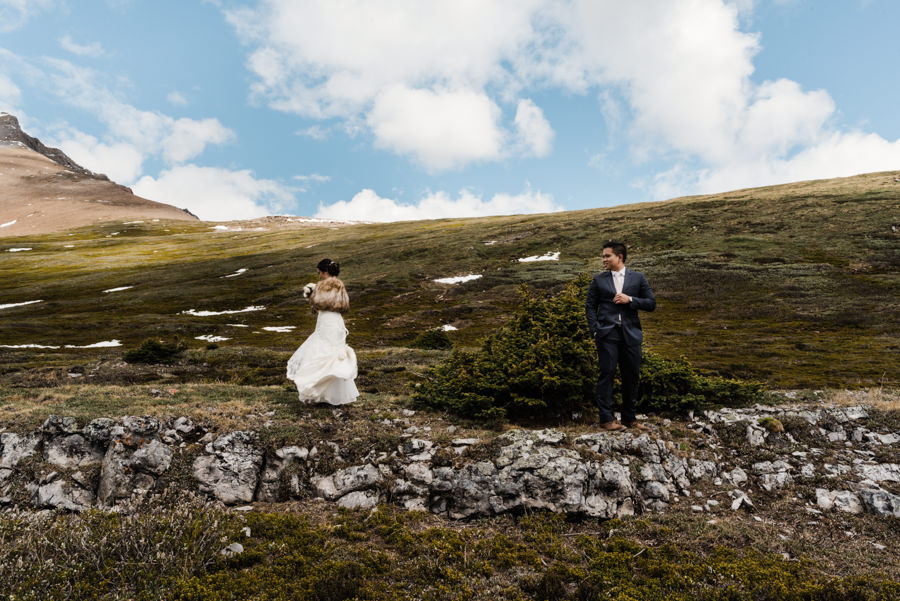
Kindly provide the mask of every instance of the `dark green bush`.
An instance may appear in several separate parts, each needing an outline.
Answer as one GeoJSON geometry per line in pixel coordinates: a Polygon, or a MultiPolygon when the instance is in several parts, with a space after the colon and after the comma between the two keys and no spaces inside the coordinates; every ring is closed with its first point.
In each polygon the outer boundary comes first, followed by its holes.
{"type": "Polygon", "coordinates": [[[151,364],[170,363],[177,359],[186,349],[186,345],[176,340],[170,343],[154,339],[148,339],[143,342],[139,348],[126,351],[123,355],[123,360],[129,363],[140,363],[151,364]]]}
{"type": "Polygon", "coordinates": [[[412,348],[416,348],[428,350],[447,350],[452,348],[452,343],[446,332],[441,329],[430,329],[420,333],[409,346],[412,348]]]}
{"type": "MultiPolygon", "coordinates": [[[[474,352],[456,351],[446,360],[429,371],[428,380],[412,395],[416,404],[447,410],[465,417],[495,421],[507,418],[558,418],[592,406],[597,376],[596,349],[589,333],[584,315],[584,303],[591,276],[585,274],[568,283],[561,293],[551,298],[540,298],[523,286],[520,306],[502,329],[485,340],[480,349],[474,352]]],[[[759,398],[763,388],[758,384],[701,375],[694,371],[685,359],[666,359],[645,351],[641,371],[642,409],[659,411],[685,411],[705,405],[719,404],[732,405],[749,403],[759,398]]]]}
{"type": "Polygon", "coordinates": [[[429,380],[414,394],[414,401],[424,405],[446,409],[464,416],[482,419],[553,416],[578,408],[590,400],[596,378],[596,359],[583,313],[584,298],[582,293],[589,281],[586,275],[567,284],[559,295],[548,299],[540,298],[523,286],[521,293],[521,304],[508,323],[498,332],[485,340],[480,350],[473,352],[456,351],[444,362],[431,370],[429,380]]]}
{"type": "Polygon", "coordinates": [[[702,375],[695,371],[685,358],[667,359],[646,350],[643,354],[640,378],[641,394],[641,406],[647,410],[664,411],[686,411],[709,405],[725,405],[732,406],[745,405],[760,400],[764,389],[759,383],[702,375]]]}

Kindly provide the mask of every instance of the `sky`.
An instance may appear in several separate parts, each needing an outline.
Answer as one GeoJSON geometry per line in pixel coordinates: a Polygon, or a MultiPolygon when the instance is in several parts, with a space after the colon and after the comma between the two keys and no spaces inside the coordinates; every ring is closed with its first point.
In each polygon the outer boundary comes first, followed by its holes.
{"type": "Polygon", "coordinates": [[[0,110],[16,115],[27,132],[144,197],[188,209],[205,220],[245,219],[276,214],[351,220],[381,221],[578,210],[797,181],[900,169],[900,2],[889,0],[323,0],[0,0],[0,110]]]}

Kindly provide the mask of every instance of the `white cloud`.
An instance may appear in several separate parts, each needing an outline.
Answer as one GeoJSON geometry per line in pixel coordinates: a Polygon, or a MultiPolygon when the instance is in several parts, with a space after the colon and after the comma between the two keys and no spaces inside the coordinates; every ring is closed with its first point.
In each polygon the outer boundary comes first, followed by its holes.
{"type": "Polygon", "coordinates": [[[295,134],[299,136],[308,137],[315,140],[322,141],[328,138],[328,130],[317,125],[315,125],[296,131],[295,134]]]}
{"type": "Polygon", "coordinates": [[[331,180],[330,176],[327,176],[319,174],[311,174],[309,175],[294,175],[293,179],[306,182],[308,181],[319,182],[327,182],[331,180]]]}
{"type": "Polygon", "coordinates": [[[461,191],[457,198],[452,198],[445,192],[438,192],[427,195],[414,204],[405,204],[393,199],[379,197],[373,190],[365,189],[358,193],[349,201],[341,201],[328,205],[321,204],[314,217],[339,220],[372,221],[382,222],[429,219],[472,217],[500,215],[553,212],[563,210],[550,195],[529,190],[518,195],[498,194],[487,200],[465,190],[461,191]]]}
{"type": "MultiPolygon", "coordinates": [[[[102,74],[95,70],[75,65],[67,61],[56,59],[47,59],[48,69],[40,73],[41,83],[45,85],[64,102],[92,113],[108,127],[107,143],[128,143],[145,156],[159,155],[171,163],[181,163],[199,156],[208,145],[225,143],[235,135],[215,118],[196,120],[183,118],[176,119],[159,112],[142,110],[122,100],[116,88],[104,83],[102,74]]],[[[96,171],[101,169],[88,167],[96,171]]]]}
{"type": "Polygon", "coordinates": [[[59,44],[61,48],[73,54],[80,56],[85,56],[95,58],[102,56],[106,53],[100,42],[95,42],[88,44],[79,44],[73,41],[68,34],[59,39],[59,44]]]}
{"type": "Polygon", "coordinates": [[[220,168],[191,165],[182,165],[163,171],[158,177],[144,176],[133,187],[134,193],[145,198],[187,209],[204,220],[218,221],[255,218],[280,212],[294,200],[291,190],[275,181],[255,178],[249,170],[232,171],[220,168]]]}
{"type": "Polygon", "coordinates": [[[49,8],[54,4],[54,0],[0,0],[0,32],[10,32],[20,28],[32,17],[38,13],[49,8]]]}
{"type": "Polygon", "coordinates": [[[454,168],[472,161],[495,160],[517,153],[542,157],[551,151],[553,129],[534,102],[519,98],[523,90],[550,85],[579,93],[609,86],[621,88],[633,109],[632,134],[644,149],[656,149],[660,142],[678,151],[717,157],[734,146],[734,134],[747,103],[753,54],[758,50],[757,37],[740,31],[738,15],[753,7],[748,0],[727,4],[719,0],[697,0],[681,3],[605,0],[470,0],[451,3],[299,3],[288,0],[269,0],[257,9],[226,10],[226,16],[251,48],[248,65],[258,78],[252,90],[275,108],[313,118],[365,118],[378,145],[413,157],[432,169],[454,168]],[[404,128],[393,105],[418,107],[437,104],[442,101],[435,120],[415,119],[419,126],[404,128]],[[471,135],[473,101],[480,96],[480,107],[493,106],[483,137],[471,135]],[[454,134],[450,151],[435,132],[448,129],[448,118],[454,134]],[[502,126],[504,111],[508,120],[515,106],[514,135],[507,135],[502,126]]]}
{"type": "Polygon", "coordinates": [[[201,154],[207,145],[214,144],[222,144],[234,138],[234,133],[229,129],[225,127],[216,119],[209,118],[200,120],[182,118],[168,124],[171,129],[167,136],[161,141],[163,157],[169,162],[175,164],[185,162],[201,154]]]}
{"type": "Polygon", "coordinates": [[[526,99],[518,103],[515,119],[515,123],[520,144],[524,154],[529,154],[536,157],[544,157],[550,153],[554,136],[554,132],[550,124],[545,118],[542,110],[530,100],[526,99]]]}
{"type": "Polygon", "coordinates": [[[226,16],[246,43],[254,47],[248,65],[260,79],[258,92],[270,100],[282,102],[304,116],[349,116],[359,113],[384,88],[399,85],[435,88],[479,88],[503,75],[499,62],[513,55],[532,38],[531,14],[542,3],[538,0],[462,0],[450,3],[385,2],[304,3],[287,0],[268,0],[255,9],[243,8],[226,11],[226,16]]]}
{"type": "Polygon", "coordinates": [[[399,154],[412,155],[430,169],[447,169],[460,166],[472,161],[497,159],[502,153],[503,133],[496,123],[500,110],[486,94],[463,90],[438,92],[396,86],[387,89],[377,97],[368,118],[368,122],[375,136],[376,145],[393,150],[399,154]]]}
{"type": "Polygon", "coordinates": [[[293,180],[300,183],[296,188],[297,192],[302,193],[307,192],[312,184],[316,184],[329,182],[332,179],[328,176],[313,173],[309,175],[297,175],[293,176],[293,180]]]}
{"type": "MultiPolygon", "coordinates": [[[[365,123],[376,145],[410,157],[432,170],[462,167],[471,162],[502,160],[514,156],[544,156],[552,150],[553,129],[541,110],[526,97],[537,92],[595,93],[600,100],[597,110],[612,131],[609,143],[628,146],[633,160],[663,159],[670,165],[651,185],[667,182],[681,192],[709,191],[700,186],[717,182],[727,186],[728,173],[743,183],[742,173],[799,174],[803,154],[839,158],[854,135],[835,126],[835,103],[825,90],[805,90],[795,81],[753,82],[754,61],[763,40],[750,30],[755,0],[692,0],[688,2],[659,2],[652,0],[462,0],[451,3],[376,3],[360,0],[332,4],[269,0],[253,8],[223,9],[248,49],[248,66],[257,78],[251,92],[274,108],[314,119],[342,119],[353,132],[365,123]]],[[[865,171],[883,163],[877,154],[851,161],[865,171]]],[[[601,140],[593,161],[598,164],[614,151],[601,140]]],[[[881,141],[857,146],[865,152],[892,143],[881,141]]],[[[817,177],[828,176],[823,167],[814,171],[817,177]]]]}
{"type": "Polygon", "coordinates": [[[18,113],[18,107],[21,100],[21,89],[7,76],[0,71],[0,111],[7,112],[11,114],[18,113]]]}
{"type": "Polygon", "coordinates": [[[187,106],[188,102],[187,98],[183,94],[178,91],[171,91],[167,96],[167,101],[171,104],[175,106],[187,106]]]}
{"type": "Polygon", "coordinates": [[[725,164],[694,174],[696,178],[682,183],[681,187],[688,190],[723,191],[739,188],[752,187],[805,180],[850,176],[867,172],[896,170],[900,164],[900,140],[890,142],[875,134],[858,132],[840,133],[834,132],[818,142],[787,158],[750,160],[725,164]]]}
{"type": "MultiPolygon", "coordinates": [[[[106,126],[106,132],[100,137],[88,134],[62,124],[45,142],[60,148],[83,166],[93,171],[107,174],[114,180],[127,185],[133,183],[141,174],[143,165],[149,158],[158,157],[170,165],[182,164],[199,156],[208,146],[222,144],[234,139],[234,133],[214,118],[198,119],[176,119],[160,112],[139,109],[120,98],[119,85],[107,83],[105,75],[96,70],[79,66],[62,59],[43,59],[39,61],[30,61],[8,53],[0,53],[0,58],[24,73],[31,86],[50,91],[62,102],[84,110],[95,117],[106,126]]],[[[0,79],[0,94],[4,85],[0,79]]]]}
{"type": "Polygon", "coordinates": [[[672,149],[705,158],[718,157],[734,148],[734,136],[752,89],[748,78],[753,71],[752,58],[758,49],[757,37],[738,30],[737,9],[716,0],[696,0],[691,2],[654,3],[652,9],[646,2],[592,2],[585,0],[574,3],[574,9],[560,14],[574,48],[567,61],[551,65],[550,77],[564,83],[574,78],[589,87],[612,86],[622,90],[632,110],[631,134],[633,143],[646,153],[672,149]]]}
{"type": "Polygon", "coordinates": [[[300,3],[287,0],[269,0],[256,9],[244,8],[226,11],[226,15],[250,49],[247,65],[258,78],[251,91],[277,109],[314,119],[339,118],[349,121],[353,130],[361,123],[367,124],[378,146],[409,156],[432,170],[458,167],[472,161],[496,160],[508,155],[513,138],[501,126],[502,113],[498,103],[484,92],[486,86],[502,87],[504,100],[514,102],[518,83],[502,65],[530,43],[533,36],[532,13],[541,0],[462,1],[441,3],[370,3],[300,3]],[[404,123],[402,112],[394,102],[411,111],[415,125],[404,123]]]}
{"type": "Polygon", "coordinates": [[[822,134],[827,121],[835,111],[834,102],[825,91],[804,92],[796,82],[783,79],[773,82],[765,82],[756,90],[754,102],[749,106],[738,134],[738,147],[736,152],[753,157],[768,156],[784,156],[797,146],[815,143],[822,134]]]}
{"type": "Polygon", "coordinates": [[[144,154],[132,144],[121,142],[103,143],[95,137],[76,130],[69,130],[57,143],[76,163],[90,170],[106,174],[112,181],[129,183],[133,182],[141,175],[144,161],[144,154]]]}

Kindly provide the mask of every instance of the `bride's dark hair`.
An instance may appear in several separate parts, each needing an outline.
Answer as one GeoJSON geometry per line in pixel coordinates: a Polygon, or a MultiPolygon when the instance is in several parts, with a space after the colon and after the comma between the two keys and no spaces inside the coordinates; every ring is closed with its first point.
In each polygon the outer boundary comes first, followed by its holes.
{"type": "Polygon", "coordinates": [[[332,276],[337,277],[340,272],[340,267],[338,263],[326,258],[320,261],[317,266],[318,271],[327,273],[332,276]]]}

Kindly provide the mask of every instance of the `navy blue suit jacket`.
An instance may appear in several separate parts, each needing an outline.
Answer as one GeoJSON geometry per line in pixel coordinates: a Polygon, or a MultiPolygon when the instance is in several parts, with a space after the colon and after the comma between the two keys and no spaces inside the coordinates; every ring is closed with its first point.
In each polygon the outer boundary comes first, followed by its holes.
{"type": "Polygon", "coordinates": [[[602,339],[614,328],[621,318],[622,332],[626,345],[641,345],[643,337],[638,310],[652,311],[656,308],[655,296],[644,274],[626,268],[623,289],[623,293],[633,298],[629,304],[616,304],[612,301],[616,293],[611,271],[604,271],[593,278],[588,292],[585,311],[589,329],[596,340],[602,339]]]}

